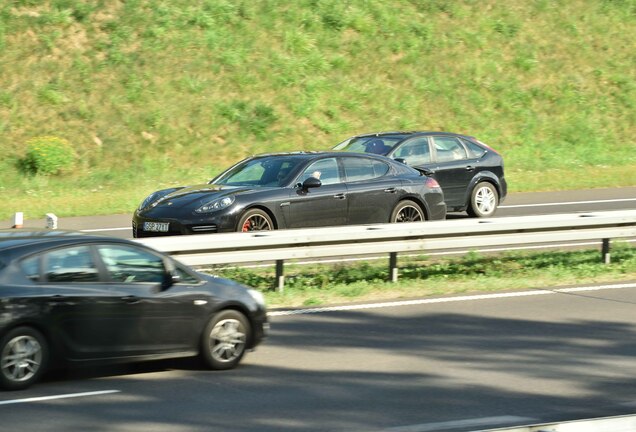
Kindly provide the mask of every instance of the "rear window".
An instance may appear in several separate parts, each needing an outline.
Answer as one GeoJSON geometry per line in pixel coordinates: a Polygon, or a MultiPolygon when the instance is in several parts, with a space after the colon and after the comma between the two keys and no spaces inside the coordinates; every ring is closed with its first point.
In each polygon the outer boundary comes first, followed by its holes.
{"type": "Polygon", "coordinates": [[[370,180],[376,178],[384,176],[390,170],[389,165],[383,162],[371,159],[343,158],[343,162],[347,181],[350,182],[370,180]]]}
{"type": "Polygon", "coordinates": [[[486,152],[486,150],[480,146],[468,140],[462,140],[468,150],[469,154],[469,157],[475,158],[479,158],[483,156],[486,152]]]}

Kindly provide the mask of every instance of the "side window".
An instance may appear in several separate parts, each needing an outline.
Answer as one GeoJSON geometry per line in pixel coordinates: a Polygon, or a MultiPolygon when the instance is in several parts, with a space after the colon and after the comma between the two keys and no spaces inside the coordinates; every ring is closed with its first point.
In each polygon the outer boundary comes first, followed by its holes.
{"type": "Polygon", "coordinates": [[[46,282],[92,282],[99,281],[99,273],[97,268],[90,253],[90,248],[87,246],[77,246],[51,251],[44,254],[44,273],[46,282]]]}
{"type": "Polygon", "coordinates": [[[150,252],[133,246],[119,245],[103,245],[98,247],[99,253],[105,265],[111,280],[115,282],[134,283],[144,282],[159,283],[163,281],[165,272],[163,258],[150,252]]]}
{"type": "Polygon", "coordinates": [[[179,277],[179,283],[192,284],[196,284],[200,282],[200,280],[191,275],[191,274],[184,269],[178,266],[175,268],[176,272],[179,277]]]}
{"type": "Polygon", "coordinates": [[[300,180],[302,182],[312,176],[320,179],[323,185],[333,184],[342,182],[341,181],[337,162],[334,157],[326,159],[319,160],[311,164],[303,173],[300,180]]]}
{"type": "Polygon", "coordinates": [[[23,260],[21,263],[21,268],[23,272],[27,278],[33,281],[39,281],[40,265],[40,256],[38,255],[23,260]]]}
{"type": "Polygon", "coordinates": [[[467,154],[465,148],[461,144],[458,139],[451,137],[434,137],[433,139],[437,154],[437,160],[440,162],[444,162],[456,160],[462,160],[467,159],[467,154]]]}
{"type": "Polygon", "coordinates": [[[353,158],[349,157],[347,158],[343,158],[343,162],[346,178],[348,182],[353,182],[358,181],[369,180],[380,177],[386,174],[389,170],[388,164],[376,160],[361,158],[353,158]]]}
{"type": "Polygon", "coordinates": [[[487,151],[478,145],[470,141],[466,140],[462,140],[468,150],[470,159],[471,158],[479,158],[483,156],[486,152],[487,151]]]}
{"type": "Polygon", "coordinates": [[[408,165],[415,166],[432,162],[431,161],[431,155],[427,137],[420,137],[406,142],[400,145],[400,146],[392,156],[395,159],[400,158],[405,160],[408,165]]]}

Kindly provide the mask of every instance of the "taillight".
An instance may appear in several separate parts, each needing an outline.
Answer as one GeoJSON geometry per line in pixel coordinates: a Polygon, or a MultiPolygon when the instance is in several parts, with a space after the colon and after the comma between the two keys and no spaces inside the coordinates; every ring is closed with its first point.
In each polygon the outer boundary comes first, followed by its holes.
{"type": "Polygon", "coordinates": [[[440,186],[436,179],[432,178],[433,177],[428,177],[426,181],[426,186],[428,186],[430,188],[440,188],[440,186]]]}

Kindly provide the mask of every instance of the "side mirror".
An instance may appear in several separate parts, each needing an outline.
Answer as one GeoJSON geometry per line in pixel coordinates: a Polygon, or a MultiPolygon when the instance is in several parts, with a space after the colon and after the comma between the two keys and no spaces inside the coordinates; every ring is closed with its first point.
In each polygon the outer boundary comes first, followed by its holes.
{"type": "Polygon", "coordinates": [[[395,158],[396,161],[402,163],[406,165],[408,165],[408,164],[406,160],[407,159],[401,158],[395,158]]]}
{"type": "Polygon", "coordinates": [[[314,177],[308,177],[302,184],[302,188],[303,190],[307,190],[310,188],[314,188],[322,186],[322,182],[314,177]]]}
{"type": "Polygon", "coordinates": [[[162,290],[166,290],[173,286],[175,284],[179,282],[180,282],[180,277],[176,271],[166,271],[163,276],[162,286],[162,290]]]}

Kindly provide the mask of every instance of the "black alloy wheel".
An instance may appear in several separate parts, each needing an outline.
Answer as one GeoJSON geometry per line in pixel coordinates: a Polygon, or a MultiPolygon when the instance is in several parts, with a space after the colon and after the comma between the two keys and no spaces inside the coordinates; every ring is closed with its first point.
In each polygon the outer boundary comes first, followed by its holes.
{"type": "Polygon", "coordinates": [[[391,223],[412,222],[418,222],[425,221],[425,217],[423,212],[421,208],[418,204],[413,201],[409,200],[403,200],[395,207],[392,213],[390,221],[391,223]]]}
{"type": "Polygon", "coordinates": [[[238,225],[237,231],[242,232],[256,231],[273,230],[274,226],[272,220],[267,213],[259,209],[253,209],[244,213],[240,219],[238,225]]]}

